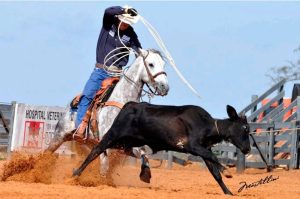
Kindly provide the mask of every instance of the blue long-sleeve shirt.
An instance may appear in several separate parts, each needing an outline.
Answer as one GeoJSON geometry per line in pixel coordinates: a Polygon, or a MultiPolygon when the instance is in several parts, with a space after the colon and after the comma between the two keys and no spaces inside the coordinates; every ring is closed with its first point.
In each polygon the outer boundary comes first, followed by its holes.
{"type": "MultiPolygon", "coordinates": [[[[104,64],[104,59],[107,54],[113,50],[119,47],[123,47],[123,45],[120,41],[118,35],[118,24],[119,20],[116,15],[124,14],[124,9],[119,6],[117,6],[106,8],[103,19],[103,24],[98,40],[96,52],[96,59],[97,63],[104,64]]],[[[130,47],[137,51],[138,48],[142,48],[137,36],[133,29],[130,25],[126,30],[122,31],[120,29],[120,37],[123,43],[128,47],[130,47]]],[[[125,56],[114,64],[116,66],[121,67],[125,66],[128,62],[129,56],[125,56]]],[[[109,66],[125,54],[121,54],[116,56],[115,56],[108,61],[105,65],[109,66]]],[[[125,49],[116,50],[112,55],[120,52],[128,52],[128,50],[124,48],[125,49]]],[[[109,57],[111,56],[110,53],[109,57]]]]}

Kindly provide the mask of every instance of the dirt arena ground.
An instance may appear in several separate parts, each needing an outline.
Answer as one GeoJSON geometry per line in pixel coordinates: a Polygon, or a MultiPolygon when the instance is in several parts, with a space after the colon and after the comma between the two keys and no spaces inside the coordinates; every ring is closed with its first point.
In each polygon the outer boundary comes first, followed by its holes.
{"type": "MultiPolygon", "coordinates": [[[[178,199],[187,198],[191,199],[196,198],[290,198],[300,198],[300,170],[295,170],[287,171],[283,169],[278,169],[269,174],[265,170],[253,169],[249,169],[243,174],[236,174],[234,168],[229,169],[233,173],[233,178],[223,178],[226,185],[234,193],[233,197],[224,195],[221,189],[206,168],[200,166],[198,162],[184,167],[175,165],[172,170],[167,170],[164,164],[158,168],[152,168],[152,179],[150,184],[143,183],[139,179],[139,167],[129,165],[124,163],[124,157],[115,157],[114,161],[116,166],[109,180],[102,179],[97,171],[99,166],[99,162],[95,161],[87,168],[79,178],[71,178],[72,169],[78,166],[83,159],[78,156],[74,158],[63,156],[46,155],[44,156],[30,156],[22,154],[17,154],[9,161],[0,161],[0,171],[1,175],[0,188],[0,199],[7,199],[5,198],[13,199],[17,198],[28,199],[80,198],[125,199],[139,199],[152,198],[159,199],[174,198],[178,199]],[[239,182],[254,183],[271,175],[273,179],[278,178],[277,180],[238,192],[241,186],[239,182]]],[[[151,165],[158,165],[158,161],[152,161],[151,165]]]]}

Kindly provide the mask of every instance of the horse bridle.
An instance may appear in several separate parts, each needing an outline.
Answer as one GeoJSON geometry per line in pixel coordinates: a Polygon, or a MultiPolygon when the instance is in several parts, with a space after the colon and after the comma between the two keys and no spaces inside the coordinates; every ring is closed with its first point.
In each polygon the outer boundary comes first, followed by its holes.
{"type": "Polygon", "coordinates": [[[151,74],[148,66],[146,62],[146,59],[150,53],[149,52],[150,51],[146,51],[148,52],[147,54],[144,58],[144,56],[142,56],[144,65],[146,69],[148,75],[150,79],[151,83],[155,83],[155,80],[154,79],[158,76],[163,74],[167,76],[166,72],[162,71],[157,73],[154,75],[151,74]]]}
{"type": "MultiPolygon", "coordinates": [[[[149,54],[149,50],[147,50],[148,54],[144,57],[140,52],[141,57],[142,55],[144,65],[146,69],[147,73],[147,75],[148,75],[151,82],[151,83],[155,83],[155,78],[158,76],[163,74],[167,76],[167,73],[163,71],[159,72],[154,75],[151,74],[147,64],[145,60],[146,60],[146,59],[149,54]]],[[[160,95],[157,92],[157,88],[154,92],[151,88],[147,83],[143,82],[148,88],[150,92],[154,95],[160,95]]],[[[123,72],[123,76],[124,76],[126,80],[132,83],[136,86],[134,81],[132,80],[123,72]]],[[[151,94],[148,91],[144,90],[142,90],[146,93],[151,94]]]]}
{"type": "MultiPolygon", "coordinates": [[[[152,75],[148,66],[146,62],[146,59],[150,53],[149,54],[149,50],[146,51],[148,52],[147,55],[144,57],[145,56],[141,55],[142,56],[144,65],[146,69],[147,74],[152,84],[156,83],[155,82],[155,78],[159,76],[160,75],[166,75],[167,77],[167,73],[163,71],[159,72],[154,75],[152,75]]],[[[154,92],[148,84],[144,82],[147,86],[150,92],[155,95],[160,95],[157,92],[157,87],[154,92]]]]}

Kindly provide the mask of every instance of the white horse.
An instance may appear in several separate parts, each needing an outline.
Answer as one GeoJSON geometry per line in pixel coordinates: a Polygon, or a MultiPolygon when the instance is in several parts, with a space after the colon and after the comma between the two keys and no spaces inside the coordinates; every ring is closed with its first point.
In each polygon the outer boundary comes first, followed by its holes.
{"type": "MultiPolygon", "coordinates": [[[[141,50],[140,53],[134,62],[124,74],[115,87],[108,101],[113,101],[124,105],[126,103],[130,101],[138,102],[141,96],[142,90],[145,83],[149,85],[153,89],[155,93],[162,96],[167,95],[169,88],[166,73],[164,67],[165,63],[160,52],[152,49],[148,50],[141,50]]],[[[72,140],[75,127],[76,114],[70,111],[68,106],[66,113],[59,122],[55,130],[54,138],[51,141],[46,151],[54,152],[63,142],[72,140]]],[[[109,130],[114,120],[120,111],[120,108],[115,106],[105,106],[97,111],[98,127],[100,135],[100,138],[109,130]]],[[[145,155],[145,151],[140,148],[134,148],[130,154],[138,158],[142,158],[142,170],[140,175],[141,181],[150,182],[151,175],[148,161],[145,155]]],[[[108,169],[108,161],[106,154],[100,155],[101,163],[101,173],[105,174],[108,169]]],[[[96,142],[91,142],[87,139],[86,143],[93,146],[96,142]]],[[[92,137],[94,136],[91,132],[88,136],[92,137]]]]}

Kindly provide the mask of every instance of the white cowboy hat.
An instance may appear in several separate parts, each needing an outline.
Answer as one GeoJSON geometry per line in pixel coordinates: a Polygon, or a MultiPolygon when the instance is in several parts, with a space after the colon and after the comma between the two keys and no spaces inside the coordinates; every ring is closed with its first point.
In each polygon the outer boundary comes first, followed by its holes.
{"type": "Polygon", "coordinates": [[[139,18],[139,15],[135,16],[131,16],[130,14],[120,14],[122,15],[118,15],[118,19],[123,22],[127,24],[132,25],[138,22],[139,18]]]}

